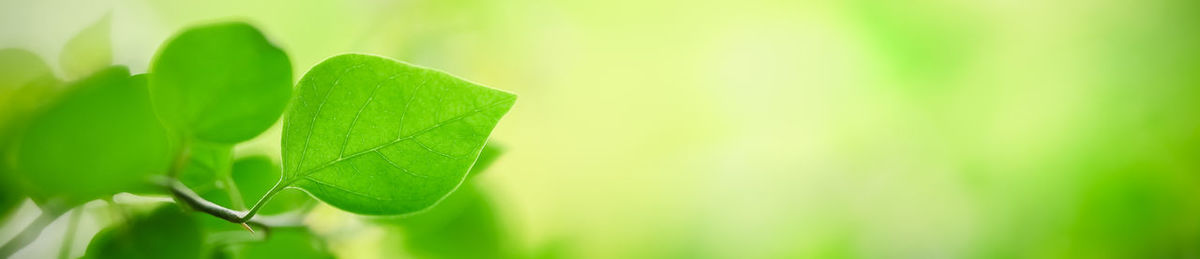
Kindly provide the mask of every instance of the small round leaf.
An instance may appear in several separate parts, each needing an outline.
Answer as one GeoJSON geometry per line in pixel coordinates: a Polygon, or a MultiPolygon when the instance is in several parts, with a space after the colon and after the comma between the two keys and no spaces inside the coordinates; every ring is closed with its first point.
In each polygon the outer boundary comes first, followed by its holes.
{"type": "Polygon", "coordinates": [[[290,61],[283,51],[269,42],[260,31],[245,23],[235,22],[200,26],[188,29],[167,42],[151,65],[150,88],[152,99],[157,112],[167,126],[176,129],[193,138],[220,143],[235,143],[251,139],[264,131],[277,121],[290,98],[292,74],[290,61]]]}

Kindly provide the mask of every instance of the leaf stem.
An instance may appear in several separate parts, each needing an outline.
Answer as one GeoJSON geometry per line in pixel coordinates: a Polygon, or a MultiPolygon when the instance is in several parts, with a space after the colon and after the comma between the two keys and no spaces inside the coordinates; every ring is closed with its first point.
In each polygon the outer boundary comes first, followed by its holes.
{"type": "MultiPolygon", "coordinates": [[[[167,179],[161,183],[169,189],[175,198],[190,207],[197,210],[225,220],[234,223],[249,223],[254,216],[265,204],[269,199],[286,186],[282,184],[282,179],[263,196],[250,210],[246,212],[230,209],[214,203],[203,198],[177,180],[177,177],[182,170],[190,157],[189,142],[186,138],[182,141],[182,149],[169,171],[167,179]]],[[[226,189],[237,207],[244,208],[245,206],[239,191],[233,188],[237,188],[227,170],[222,180],[228,185],[226,189]]]]}
{"type": "Polygon", "coordinates": [[[46,227],[61,215],[65,211],[61,210],[43,210],[34,221],[28,225],[16,236],[12,239],[6,242],[0,249],[0,257],[8,258],[18,251],[34,241],[46,227]]]}
{"type": "Polygon", "coordinates": [[[168,172],[168,177],[171,179],[177,179],[182,172],[187,163],[190,158],[191,154],[191,150],[189,138],[184,137],[180,139],[180,145],[178,154],[172,164],[168,172]]]}
{"type": "Polygon", "coordinates": [[[256,203],[243,217],[241,220],[244,222],[247,221],[255,215],[274,195],[285,187],[281,178],[281,180],[278,182],[266,193],[256,203]]]}
{"type": "MultiPolygon", "coordinates": [[[[190,158],[190,143],[189,138],[181,138],[181,145],[180,150],[176,158],[168,172],[168,177],[161,183],[169,189],[176,199],[186,204],[190,207],[197,210],[234,223],[244,223],[252,217],[254,213],[246,213],[230,209],[214,203],[203,198],[177,180],[179,175],[190,158]]],[[[232,200],[237,197],[231,197],[232,200]]]]}

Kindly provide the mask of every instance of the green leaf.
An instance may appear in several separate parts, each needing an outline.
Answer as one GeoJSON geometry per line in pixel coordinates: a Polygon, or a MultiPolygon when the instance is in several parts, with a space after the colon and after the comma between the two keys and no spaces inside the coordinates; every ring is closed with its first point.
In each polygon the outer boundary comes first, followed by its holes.
{"type": "Polygon", "coordinates": [[[140,215],[131,219],[125,224],[112,226],[96,234],[89,244],[84,258],[119,258],[123,259],[138,258],[201,258],[204,244],[204,234],[193,217],[176,206],[167,205],[159,207],[146,215],[140,215]]]}
{"type": "Polygon", "coordinates": [[[432,206],[451,192],[462,182],[497,122],[514,104],[516,96],[510,93],[481,86],[442,72],[415,66],[382,57],[357,54],[346,54],[327,59],[310,70],[298,84],[296,100],[285,118],[282,143],[282,156],[285,167],[281,185],[298,187],[333,206],[352,213],[376,215],[404,214],[419,211],[432,206]]]}
{"type": "Polygon", "coordinates": [[[328,250],[324,241],[310,232],[307,228],[299,227],[287,227],[285,228],[273,228],[265,241],[257,242],[252,242],[234,246],[231,249],[229,258],[238,259],[272,259],[276,258],[299,259],[310,259],[335,258],[328,250]]]}
{"type": "Polygon", "coordinates": [[[261,133],[277,121],[290,98],[292,78],[291,65],[285,53],[267,40],[262,33],[248,24],[235,22],[207,25],[190,28],[168,41],[158,54],[151,66],[150,91],[156,111],[168,126],[192,138],[220,143],[235,143],[248,140],[261,133]]]}
{"type": "MultiPolygon", "coordinates": [[[[407,216],[374,218],[375,222],[403,227],[403,231],[391,231],[392,235],[402,235],[401,241],[406,252],[421,258],[504,258],[507,254],[502,229],[492,204],[474,178],[488,167],[504,150],[498,144],[488,143],[483,149],[471,170],[469,177],[458,189],[437,205],[421,213],[407,216]]],[[[394,253],[400,251],[388,251],[394,253]]]]}
{"type": "Polygon", "coordinates": [[[99,20],[83,30],[67,42],[60,55],[60,64],[67,78],[71,79],[83,77],[105,68],[112,64],[112,51],[110,35],[111,25],[111,15],[106,15],[99,20]]]}
{"type": "Polygon", "coordinates": [[[28,195],[41,203],[59,203],[69,206],[140,187],[146,182],[147,176],[165,172],[173,152],[169,151],[166,134],[151,110],[143,76],[130,77],[125,67],[113,67],[98,72],[92,76],[71,84],[67,93],[32,118],[24,134],[14,149],[14,173],[21,182],[26,184],[28,195]]]}

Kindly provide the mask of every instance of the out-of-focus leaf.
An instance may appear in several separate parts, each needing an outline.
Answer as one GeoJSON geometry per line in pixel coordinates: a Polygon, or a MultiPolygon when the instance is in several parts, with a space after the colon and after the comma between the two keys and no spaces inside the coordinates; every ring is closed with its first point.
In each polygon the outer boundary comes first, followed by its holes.
{"type": "Polygon", "coordinates": [[[468,175],[471,177],[477,176],[488,168],[504,151],[503,146],[490,142],[485,145],[470,171],[468,175]]]}
{"type": "Polygon", "coordinates": [[[0,53],[0,220],[4,219],[24,200],[25,196],[19,189],[12,174],[12,143],[16,139],[16,135],[26,123],[29,113],[41,106],[54,96],[58,91],[58,80],[54,78],[52,73],[46,63],[33,53],[17,49],[2,49],[0,53]]]}
{"type": "Polygon", "coordinates": [[[249,24],[235,22],[206,25],[190,28],[168,41],[160,50],[150,68],[151,73],[150,86],[153,103],[159,115],[169,127],[182,131],[186,136],[211,142],[232,144],[250,139],[264,131],[278,120],[291,95],[292,74],[290,61],[284,52],[266,40],[263,34],[249,24]]]}
{"type": "Polygon", "coordinates": [[[311,259],[334,258],[326,246],[323,240],[311,233],[307,228],[299,227],[286,227],[282,228],[272,228],[269,235],[265,240],[257,242],[249,242],[231,247],[228,251],[228,258],[239,259],[272,259],[276,258],[297,259],[311,259]]]}
{"type": "Polygon", "coordinates": [[[31,52],[19,49],[0,49],[0,93],[7,93],[23,86],[27,83],[34,79],[51,73],[49,68],[44,61],[35,54],[31,52]]]}
{"type": "Polygon", "coordinates": [[[71,38],[64,47],[60,55],[60,64],[67,78],[71,79],[83,77],[91,74],[112,64],[112,52],[110,32],[111,30],[111,15],[105,15],[93,24],[84,29],[78,34],[71,38]]]}
{"type": "Polygon", "coordinates": [[[357,54],[346,54],[327,59],[310,70],[297,85],[298,94],[285,119],[282,146],[284,169],[282,185],[301,188],[330,205],[353,213],[375,215],[390,215],[410,213],[426,209],[445,197],[462,182],[497,122],[514,104],[516,96],[510,93],[481,86],[442,72],[415,66],[382,57],[357,54]]]}
{"type": "Polygon", "coordinates": [[[188,145],[189,151],[189,160],[179,176],[180,181],[198,193],[204,193],[218,188],[217,183],[218,179],[231,172],[232,154],[233,146],[229,144],[215,143],[203,141],[193,141],[188,145]]]}
{"type": "Polygon", "coordinates": [[[149,175],[162,173],[167,170],[171,155],[165,131],[153,114],[148,99],[144,76],[131,77],[125,67],[111,67],[70,85],[68,92],[34,116],[13,150],[14,174],[25,185],[28,195],[44,205],[48,203],[65,206],[71,206],[120,192],[137,189],[144,186],[149,175]]]}
{"type": "Polygon", "coordinates": [[[18,49],[1,49],[0,54],[0,149],[7,147],[16,133],[28,118],[29,113],[48,102],[58,91],[60,82],[55,78],[46,63],[33,53],[18,49]]]}
{"type": "Polygon", "coordinates": [[[397,246],[404,248],[407,252],[420,258],[503,258],[508,256],[501,229],[492,204],[475,184],[465,184],[445,200],[427,211],[409,216],[387,220],[402,227],[404,245],[397,246]]]}
{"type": "Polygon", "coordinates": [[[134,217],[124,224],[115,225],[103,230],[94,237],[88,246],[85,258],[119,258],[123,259],[146,258],[202,258],[204,235],[196,221],[191,215],[183,211],[177,206],[168,205],[159,207],[148,214],[134,217]]]}

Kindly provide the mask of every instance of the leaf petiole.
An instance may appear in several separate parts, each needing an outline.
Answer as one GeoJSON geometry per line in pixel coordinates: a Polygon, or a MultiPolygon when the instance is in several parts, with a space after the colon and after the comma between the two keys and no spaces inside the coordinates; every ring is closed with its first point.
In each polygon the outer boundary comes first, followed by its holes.
{"type": "Polygon", "coordinates": [[[241,220],[244,222],[249,220],[278,192],[285,188],[287,185],[283,183],[282,179],[259,199],[253,207],[245,214],[241,220]]]}

